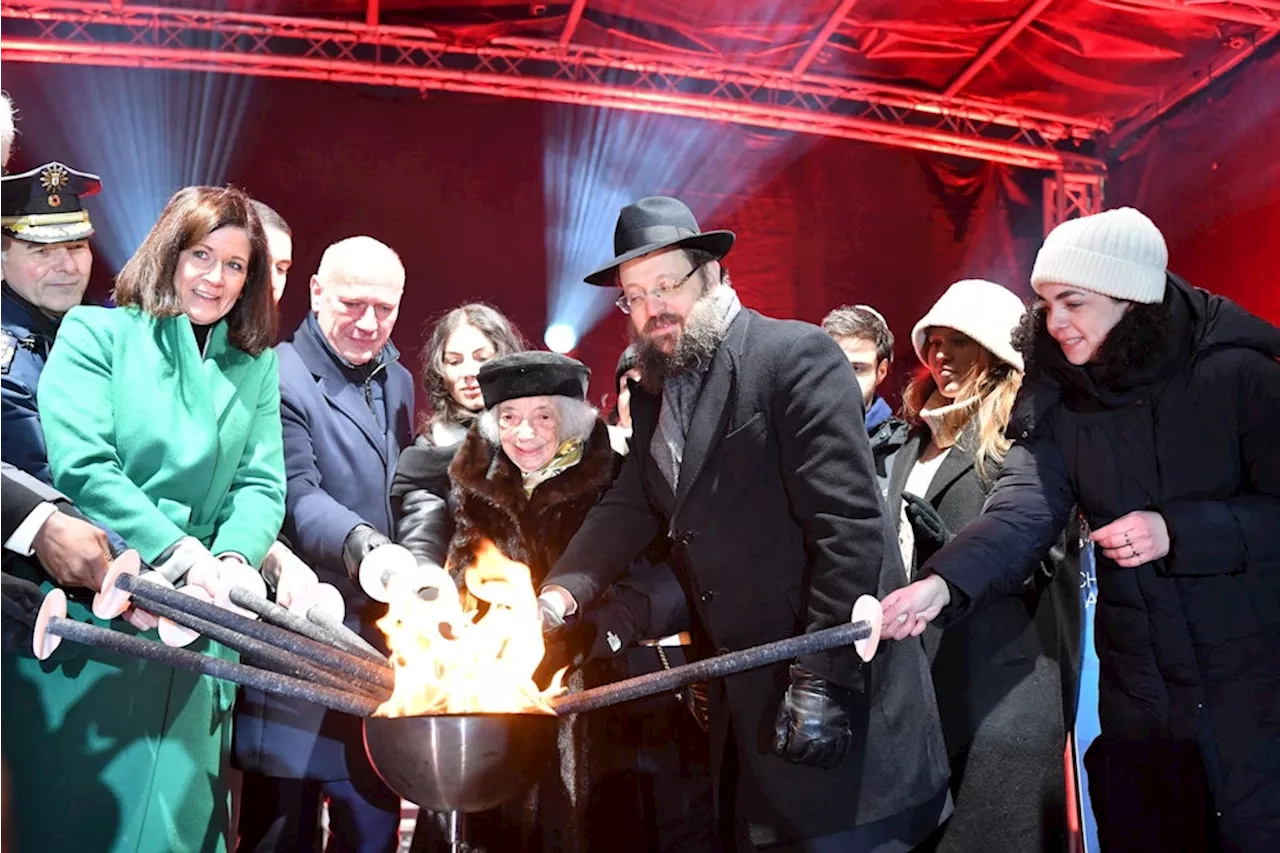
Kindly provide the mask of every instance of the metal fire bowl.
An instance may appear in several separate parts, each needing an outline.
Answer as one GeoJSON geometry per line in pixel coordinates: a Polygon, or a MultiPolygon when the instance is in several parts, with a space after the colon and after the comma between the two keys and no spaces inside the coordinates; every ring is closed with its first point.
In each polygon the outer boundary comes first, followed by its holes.
{"type": "Polygon", "coordinates": [[[403,798],[429,810],[473,812],[491,809],[520,793],[532,783],[554,755],[558,717],[538,714],[478,714],[474,715],[436,715],[391,718],[367,717],[364,721],[364,742],[370,761],[387,786],[403,798]]]}

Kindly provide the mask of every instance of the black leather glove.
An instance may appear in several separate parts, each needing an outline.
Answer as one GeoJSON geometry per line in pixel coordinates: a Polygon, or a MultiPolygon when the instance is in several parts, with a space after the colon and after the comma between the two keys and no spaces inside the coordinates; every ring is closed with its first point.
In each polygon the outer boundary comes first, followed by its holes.
{"type": "Polygon", "coordinates": [[[637,610],[647,610],[647,603],[632,590],[621,589],[616,585],[608,590],[602,598],[584,612],[575,633],[575,640],[586,652],[588,659],[609,659],[641,640],[639,624],[645,618],[638,615],[637,610]]]}
{"type": "Polygon", "coordinates": [[[852,741],[848,707],[850,692],[794,664],[790,668],[791,685],[784,695],[776,716],[775,727],[774,753],[789,762],[831,769],[842,761],[852,741]]]}
{"type": "Polygon", "coordinates": [[[359,571],[361,563],[368,553],[378,547],[385,545],[392,544],[390,539],[368,524],[361,524],[353,528],[344,540],[343,551],[344,564],[349,576],[355,584],[359,587],[359,571]]]}
{"type": "Polygon", "coordinates": [[[36,616],[43,602],[44,594],[39,586],[27,580],[7,573],[3,573],[0,588],[0,604],[3,648],[13,650],[24,649],[30,654],[32,638],[32,630],[36,616]]]}
{"type": "Polygon", "coordinates": [[[586,651],[587,658],[593,660],[612,658],[635,644],[639,637],[628,613],[622,612],[613,612],[605,614],[594,614],[589,611],[580,622],[575,639],[586,651]]]}
{"type": "Polygon", "coordinates": [[[912,493],[904,492],[902,496],[907,518],[913,529],[917,542],[928,545],[931,551],[936,551],[948,543],[952,538],[952,534],[937,511],[929,501],[912,493]]]}

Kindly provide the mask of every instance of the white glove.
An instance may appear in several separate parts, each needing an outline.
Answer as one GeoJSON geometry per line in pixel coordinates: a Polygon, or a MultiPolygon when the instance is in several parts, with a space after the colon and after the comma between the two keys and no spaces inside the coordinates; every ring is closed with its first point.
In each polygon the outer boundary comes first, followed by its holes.
{"type": "Polygon", "coordinates": [[[401,545],[385,544],[371,550],[362,560],[359,567],[359,582],[361,587],[370,598],[383,603],[390,601],[392,586],[395,578],[400,575],[411,577],[417,572],[418,564],[413,554],[401,545]]]}
{"type": "Polygon", "coordinates": [[[153,567],[170,582],[175,584],[196,569],[195,577],[187,580],[213,591],[212,587],[220,573],[222,564],[201,542],[193,537],[182,537],[169,551],[167,556],[153,567]]]}
{"type": "Polygon", "coordinates": [[[214,602],[221,607],[247,617],[256,619],[258,615],[231,602],[231,590],[238,587],[260,598],[265,598],[267,594],[265,581],[259,571],[238,558],[225,555],[220,558],[222,568],[214,593],[214,602]]]}

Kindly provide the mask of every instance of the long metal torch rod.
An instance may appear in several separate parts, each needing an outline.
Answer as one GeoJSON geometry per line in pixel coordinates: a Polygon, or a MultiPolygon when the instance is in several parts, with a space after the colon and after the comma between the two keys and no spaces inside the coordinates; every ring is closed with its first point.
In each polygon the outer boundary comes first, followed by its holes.
{"type": "MultiPolygon", "coordinates": [[[[155,615],[169,619],[252,658],[254,663],[268,670],[292,676],[340,690],[355,690],[369,696],[385,700],[390,694],[390,690],[362,679],[358,674],[339,671],[315,664],[304,658],[271,644],[240,633],[217,623],[201,618],[169,604],[156,601],[147,601],[143,608],[155,615]]],[[[191,601],[190,597],[179,594],[180,598],[191,601]]],[[[144,595],[135,595],[141,600],[144,595]]],[[[165,587],[164,592],[172,592],[165,587]]]]}
{"type": "Polygon", "coordinates": [[[264,621],[321,643],[337,648],[381,666],[386,666],[388,662],[386,657],[374,651],[355,634],[340,623],[323,625],[311,619],[300,617],[282,606],[240,587],[233,587],[229,593],[230,602],[256,614],[264,621]]]}
{"type": "Polygon", "coordinates": [[[116,586],[145,601],[165,605],[257,640],[279,647],[309,660],[379,686],[394,689],[394,674],[389,664],[380,666],[362,658],[272,625],[261,623],[207,602],[202,601],[140,578],[123,574],[117,579],[116,586]]]}
{"type": "Polygon", "coordinates": [[[173,648],[135,636],[67,618],[55,616],[49,619],[48,632],[72,641],[106,649],[255,688],[271,693],[305,700],[333,710],[358,716],[370,716],[381,703],[376,699],[316,684],[309,681],[179,648],[173,648]]]}
{"type": "Polygon", "coordinates": [[[351,646],[347,649],[355,654],[360,654],[362,650],[371,660],[375,660],[381,663],[389,663],[386,656],[357,633],[348,628],[338,619],[318,605],[313,605],[307,612],[306,616],[308,621],[331,633],[340,640],[345,639],[351,646]]]}
{"type": "Polygon", "coordinates": [[[859,621],[708,658],[689,664],[616,682],[554,699],[551,703],[558,715],[594,710],[653,695],[694,683],[719,678],[792,658],[848,645],[870,637],[872,630],[869,622],[859,621]]]}

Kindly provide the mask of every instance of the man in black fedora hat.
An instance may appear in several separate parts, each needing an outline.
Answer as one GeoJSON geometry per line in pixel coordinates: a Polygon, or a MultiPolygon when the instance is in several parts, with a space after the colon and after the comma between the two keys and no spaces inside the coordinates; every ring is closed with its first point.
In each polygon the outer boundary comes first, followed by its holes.
{"type": "MultiPolygon", "coordinates": [[[[676,198],[648,198],[622,209],[615,232],[615,257],[585,280],[622,289],[618,307],[629,316],[643,381],[631,399],[632,447],[616,482],[588,518],[542,587],[544,618],[550,626],[570,616],[612,583],[658,532],[666,532],[693,607],[694,635],[705,653],[740,649],[846,622],[859,595],[882,596],[905,581],[892,527],[882,513],[857,384],[839,347],[814,325],[771,319],[742,307],[721,262],[734,243],[732,231],[701,231],[690,210],[676,198]]],[[[711,735],[723,840],[728,849],[904,851],[923,840],[947,814],[947,768],[926,661],[919,644],[891,644],[865,665],[852,649],[823,653],[733,676],[713,686],[711,735]]]]}

